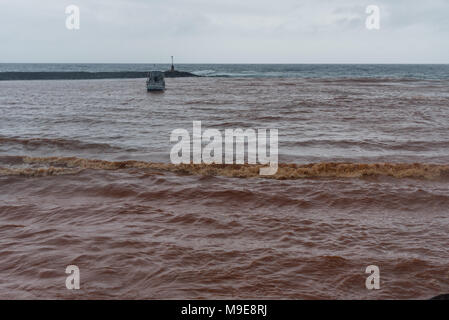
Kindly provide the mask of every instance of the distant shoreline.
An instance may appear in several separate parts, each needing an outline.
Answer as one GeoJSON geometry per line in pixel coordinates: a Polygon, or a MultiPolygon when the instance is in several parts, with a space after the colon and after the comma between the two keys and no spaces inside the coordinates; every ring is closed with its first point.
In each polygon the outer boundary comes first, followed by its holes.
{"type": "MultiPolygon", "coordinates": [[[[127,79],[146,78],[149,72],[130,71],[108,72],[104,72],[68,71],[66,72],[0,72],[0,81],[23,80],[77,80],[100,79],[127,79]]],[[[165,71],[164,73],[166,78],[193,77],[201,77],[192,73],[180,71],[165,71]]]]}

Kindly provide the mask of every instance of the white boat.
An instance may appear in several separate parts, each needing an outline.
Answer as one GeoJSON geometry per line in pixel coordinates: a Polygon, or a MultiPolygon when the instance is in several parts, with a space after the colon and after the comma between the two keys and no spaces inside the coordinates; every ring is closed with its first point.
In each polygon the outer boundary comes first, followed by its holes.
{"type": "Polygon", "coordinates": [[[148,77],[146,82],[147,86],[147,91],[164,91],[165,89],[165,84],[164,73],[160,71],[153,71],[149,72],[148,77]]]}

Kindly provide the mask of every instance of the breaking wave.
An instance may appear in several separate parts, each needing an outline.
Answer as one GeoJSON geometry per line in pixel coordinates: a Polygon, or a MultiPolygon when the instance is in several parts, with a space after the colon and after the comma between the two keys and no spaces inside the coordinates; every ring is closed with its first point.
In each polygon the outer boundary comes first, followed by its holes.
{"type": "Polygon", "coordinates": [[[218,176],[244,178],[264,178],[282,180],[291,180],[307,178],[347,178],[380,177],[380,176],[398,178],[431,179],[445,178],[449,177],[449,165],[445,165],[418,163],[357,163],[329,162],[302,164],[289,164],[285,163],[279,164],[277,174],[270,176],[259,176],[259,170],[265,165],[237,164],[181,164],[177,165],[168,163],[147,162],[130,160],[126,161],[111,161],[73,157],[13,157],[17,160],[21,158],[23,165],[27,163],[28,167],[0,167],[0,175],[45,176],[51,175],[74,174],[86,169],[99,170],[146,169],[159,170],[191,175],[218,176]]]}

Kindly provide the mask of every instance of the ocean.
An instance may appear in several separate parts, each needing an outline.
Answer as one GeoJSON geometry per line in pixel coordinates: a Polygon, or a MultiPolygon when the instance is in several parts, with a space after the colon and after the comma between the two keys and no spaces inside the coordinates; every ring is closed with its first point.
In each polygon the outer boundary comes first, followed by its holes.
{"type": "Polygon", "coordinates": [[[202,77],[166,79],[167,90],[163,93],[147,93],[144,78],[120,77],[121,73],[168,69],[168,65],[138,64],[0,64],[0,74],[46,72],[40,79],[27,81],[3,77],[0,88],[0,298],[169,299],[426,299],[449,291],[449,109],[449,65],[175,65],[178,70],[191,72],[202,77]],[[170,160],[172,130],[183,129],[192,132],[192,121],[201,121],[203,129],[267,128],[279,130],[279,169],[274,176],[260,177],[252,165],[174,165],[170,160]],[[114,79],[48,80],[48,73],[61,72],[69,76],[74,72],[115,72],[114,79]],[[65,267],[77,264],[81,274],[81,289],[75,293],[65,288],[65,267]],[[366,269],[369,265],[380,267],[381,290],[366,290],[366,269]]]}
{"type": "MultiPolygon", "coordinates": [[[[262,77],[281,78],[388,78],[400,79],[445,80],[449,79],[449,65],[434,64],[418,65],[396,64],[307,64],[175,64],[176,69],[192,73],[200,76],[215,77],[231,77],[258,78],[262,77]]],[[[71,73],[88,72],[93,76],[97,73],[106,72],[119,73],[113,76],[117,78],[125,77],[126,73],[139,72],[144,74],[151,70],[165,71],[170,69],[170,64],[97,64],[93,63],[87,64],[66,64],[30,63],[26,64],[20,63],[0,63],[0,74],[7,72],[17,73],[15,72],[27,73],[42,72],[55,73],[64,72],[69,78],[71,73]]]]}

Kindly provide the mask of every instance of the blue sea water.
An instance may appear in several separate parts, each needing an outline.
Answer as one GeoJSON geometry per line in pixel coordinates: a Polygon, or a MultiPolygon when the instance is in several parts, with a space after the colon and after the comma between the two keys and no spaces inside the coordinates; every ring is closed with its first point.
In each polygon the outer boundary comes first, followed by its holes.
{"type": "MultiPolygon", "coordinates": [[[[434,64],[408,65],[404,64],[175,64],[176,70],[191,72],[197,75],[213,77],[250,77],[312,78],[382,78],[405,79],[442,80],[449,79],[449,64],[438,65],[434,64]]],[[[0,72],[118,72],[146,72],[150,70],[169,70],[169,64],[54,64],[0,63],[0,72]]]]}

